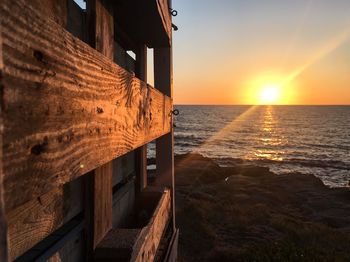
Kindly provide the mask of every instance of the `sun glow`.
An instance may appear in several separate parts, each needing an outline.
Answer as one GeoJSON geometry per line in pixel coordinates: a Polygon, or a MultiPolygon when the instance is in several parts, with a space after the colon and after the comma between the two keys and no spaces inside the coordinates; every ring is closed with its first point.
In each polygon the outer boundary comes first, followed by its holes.
{"type": "Polygon", "coordinates": [[[284,105],[293,104],[297,101],[298,95],[300,88],[300,83],[295,79],[291,79],[290,81],[286,81],[287,75],[277,72],[270,71],[266,72],[263,72],[259,75],[252,77],[247,81],[242,84],[245,88],[244,96],[242,100],[247,104],[252,105],[284,105]]]}
{"type": "Polygon", "coordinates": [[[275,104],[279,102],[281,87],[275,84],[270,84],[262,87],[260,95],[260,104],[266,104],[270,105],[271,104],[275,104]]]}

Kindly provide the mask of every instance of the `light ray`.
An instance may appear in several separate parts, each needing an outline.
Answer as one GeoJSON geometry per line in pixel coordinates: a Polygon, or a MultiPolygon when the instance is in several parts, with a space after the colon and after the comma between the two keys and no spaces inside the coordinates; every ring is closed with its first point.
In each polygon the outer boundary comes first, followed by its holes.
{"type": "Polygon", "coordinates": [[[332,39],[316,53],[307,61],[304,64],[297,68],[291,73],[283,80],[282,85],[285,85],[290,82],[296,78],[306,70],[321,60],[328,55],[333,52],[341,46],[347,41],[349,40],[350,36],[350,29],[348,29],[343,32],[334,38],[332,39]]]}

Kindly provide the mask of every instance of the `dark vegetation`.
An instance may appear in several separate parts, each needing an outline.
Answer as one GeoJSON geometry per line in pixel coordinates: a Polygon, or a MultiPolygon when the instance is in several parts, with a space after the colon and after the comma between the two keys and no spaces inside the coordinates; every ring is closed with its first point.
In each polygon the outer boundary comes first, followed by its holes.
{"type": "Polygon", "coordinates": [[[210,159],[194,154],[176,156],[176,191],[177,223],[180,229],[179,252],[179,261],[350,261],[350,188],[342,188],[332,189],[327,187],[317,178],[311,175],[295,174],[277,175],[271,172],[267,168],[250,166],[243,163],[233,167],[226,168],[220,167],[210,159]]]}

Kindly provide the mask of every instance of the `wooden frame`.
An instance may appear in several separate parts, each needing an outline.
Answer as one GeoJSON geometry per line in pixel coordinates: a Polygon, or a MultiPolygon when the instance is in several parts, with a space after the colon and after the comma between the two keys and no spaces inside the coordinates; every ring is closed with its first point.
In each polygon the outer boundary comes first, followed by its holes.
{"type": "MultiPolygon", "coordinates": [[[[167,0],[152,0],[151,11],[160,27],[154,30],[150,27],[149,35],[139,34],[136,42],[131,32],[131,39],[136,55],[136,75],[125,70],[113,62],[115,20],[112,0],[87,0],[87,13],[81,12],[74,4],[73,11],[79,13],[79,19],[71,21],[69,2],[60,0],[38,1],[14,0],[3,0],[0,5],[0,87],[2,96],[0,110],[0,261],[13,260],[28,250],[33,254],[32,247],[45,241],[67,224],[70,219],[85,211],[84,221],[79,221],[85,231],[87,255],[92,256],[95,248],[112,228],[112,210],[113,162],[118,157],[137,149],[139,194],[147,188],[146,157],[147,143],[157,139],[157,152],[163,152],[157,163],[159,169],[169,181],[159,185],[172,188],[171,194],[167,191],[167,202],[172,206],[172,213],[161,219],[162,225],[153,227],[147,234],[161,236],[170,216],[174,219],[173,178],[172,90],[171,44],[171,21],[167,0]],[[147,84],[147,44],[164,46],[161,56],[155,55],[155,75],[158,90],[147,84]],[[38,234],[31,237],[31,230],[37,230],[38,234]],[[85,200],[83,201],[83,185],[84,181],[85,200]],[[161,34],[161,38],[155,39],[156,34],[161,34]],[[81,38],[75,38],[69,31],[81,38]],[[27,214],[31,215],[27,223],[27,214]]],[[[140,240],[138,244],[155,253],[153,244],[160,240],[148,238],[150,242],[140,240]]],[[[57,250],[56,246],[44,254],[48,255],[57,250]]],[[[52,261],[60,260],[57,252],[52,261]]],[[[66,242],[64,235],[60,247],[66,242]]],[[[165,210],[170,211],[168,203],[165,210]]]]}
{"type": "MultiPolygon", "coordinates": [[[[3,122],[2,118],[3,110],[3,104],[1,100],[0,103],[0,261],[2,261],[6,262],[8,259],[8,244],[7,227],[7,223],[5,215],[4,194],[3,179],[4,175],[3,170],[3,155],[2,157],[3,152],[2,149],[3,143],[2,139],[3,135],[3,122]]],[[[2,36],[0,33],[0,74],[3,70],[3,60],[2,55],[3,57],[2,46],[2,36]]],[[[0,22],[0,31],[1,33],[2,26],[0,22]]],[[[1,73],[0,76],[0,80],[1,82],[2,75],[1,73]]],[[[2,88],[1,84],[0,83],[0,88],[2,88]]]]}
{"type": "Polygon", "coordinates": [[[1,7],[3,30],[4,68],[1,83],[4,87],[4,100],[6,113],[4,115],[4,146],[5,198],[7,211],[49,191],[54,187],[67,182],[169,132],[171,128],[170,117],[171,99],[143,82],[73,36],[54,22],[43,18],[26,1],[18,0],[9,4],[3,3],[1,7]],[[27,35],[27,40],[23,42],[20,34],[27,35]],[[66,126],[61,125],[63,120],[66,126]],[[21,31],[16,30],[20,26],[21,31]]]}

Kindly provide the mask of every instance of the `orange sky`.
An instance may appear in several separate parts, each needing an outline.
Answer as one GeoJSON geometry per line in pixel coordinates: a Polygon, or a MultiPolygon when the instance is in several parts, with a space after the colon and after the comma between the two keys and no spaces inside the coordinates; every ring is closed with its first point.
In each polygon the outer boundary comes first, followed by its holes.
{"type": "Polygon", "coordinates": [[[350,104],[350,1],[344,0],[300,0],[296,1],[256,0],[235,1],[229,0],[173,0],[173,7],[179,11],[179,15],[172,20],[180,29],[174,33],[174,92],[176,104],[251,104],[257,102],[261,87],[267,84],[283,83],[278,104],[350,104]]]}

